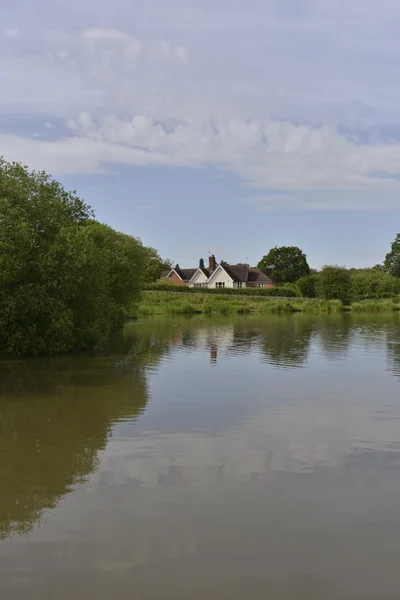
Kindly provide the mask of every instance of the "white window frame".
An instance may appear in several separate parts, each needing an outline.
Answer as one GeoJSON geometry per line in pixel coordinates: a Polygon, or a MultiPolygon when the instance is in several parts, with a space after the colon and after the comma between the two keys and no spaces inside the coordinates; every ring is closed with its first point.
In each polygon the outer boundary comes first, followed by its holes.
{"type": "Polygon", "coordinates": [[[225,282],[216,282],[215,284],[215,288],[217,289],[221,289],[225,288],[225,282]]]}
{"type": "Polygon", "coordinates": [[[263,288],[264,287],[264,283],[258,283],[258,287],[261,288],[263,288]]]}
{"type": "Polygon", "coordinates": [[[243,287],[243,283],[242,282],[238,282],[237,287],[240,289],[244,288],[243,287]]]}

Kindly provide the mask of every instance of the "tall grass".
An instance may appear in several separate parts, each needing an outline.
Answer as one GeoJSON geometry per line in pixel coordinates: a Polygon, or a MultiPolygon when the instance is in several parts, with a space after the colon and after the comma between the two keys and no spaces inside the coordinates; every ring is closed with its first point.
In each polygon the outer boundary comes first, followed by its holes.
{"type": "Polygon", "coordinates": [[[399,305],[394,303],[392,300],[361,300],[363,301],[355,302],[351,303],[350,308],[351,312],[391,312],[395,310],[399,310],[399,305]]]}
{"type": "Polygon", "coordinates": [[[273,313],[289,313],[302,311],[309,312],[328,312],[341,310],[342,306],[339,301],[330,301],[314,299],[291,299],[269,298],[257,296],[247,297],[230,296],[222,294],[218,296],[198,293],[196,295],[179,293],[173,294],[164,291],[156,292],[143,292],[142,301],[137,310],[132,312],[132,316],[169,315],[201,313],[207,315],[262,314],[273,313]]]}

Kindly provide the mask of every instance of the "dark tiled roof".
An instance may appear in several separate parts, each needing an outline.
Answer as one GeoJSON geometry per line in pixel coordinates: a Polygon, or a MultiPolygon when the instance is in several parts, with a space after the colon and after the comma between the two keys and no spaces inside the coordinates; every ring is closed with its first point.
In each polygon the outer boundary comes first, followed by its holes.
{"type": "Polygon", "coordinates": [[[194,269],[184,269],[178,268],[180,269],[175,268],[176,273],[180,276],[183,281],[189,281],[197,270],[196,268],[194,269]]]}
{"type": "Polygon", "coordinates": [[[249,269],[248,265],[244,264],[230,265],[223,264],[222,266],[228,274],[232,278],[234,282],[248,282],[248,275],[249,269]]]}
{"type": "Polygon", "coordinates": [[[251,268],[249,269],[248,280],[250,282],[262,282],[273,283],[273,280],[261,271],[260,269],[256,268],[251,268]]]}
{"type": "Polygon", "coordinates": [[[204,268],[199,267],[201,268],[200,269],[206,276],[208,278],[210,277],[211,273],[208,269],[204,268]]]}

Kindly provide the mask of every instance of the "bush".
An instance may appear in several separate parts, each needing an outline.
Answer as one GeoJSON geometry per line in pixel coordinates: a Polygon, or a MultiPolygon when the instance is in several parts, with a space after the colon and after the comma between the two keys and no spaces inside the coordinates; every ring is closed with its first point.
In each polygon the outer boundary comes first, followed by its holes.
{"type": "Polygon", "coordinates": [[[376,299],[395,298],[400,292],[400,279],[377,269],[360,269],[351,271],[351,298],[353,302],[369,299],[376,299]]]}
{"type": "Polygon", "coordinates": [[[349,304],[351,299],[351,278],[350,273],[346,268],[335,265],[325,265],[318,275],[317,286],[317,293],[318,297],[328,300],[340,300],[345,305],[349,304]]]}
{"type": "Polygon", "coordinates": [[[317,287],[318,275],[311,275],[305,276],[300,278],[296,283],[298,289],[301,296],[307,298],[316,298],[317,292],[317,287]]]}
{"type": "Polygon", "coordinates": [[[44,173],[28,172],[27,168],[15,163],[8,163],[0,158],[0,352],[7,355],[24,355],[53,354],[82,349],[91,349],[101,346],[112,332],[123,325],[130,305],[139,298],[143,256],[143,248],[138,240],[115,231],[95,221],[91,209],[73,193],[66,192],[61,185],[44,173]]]}

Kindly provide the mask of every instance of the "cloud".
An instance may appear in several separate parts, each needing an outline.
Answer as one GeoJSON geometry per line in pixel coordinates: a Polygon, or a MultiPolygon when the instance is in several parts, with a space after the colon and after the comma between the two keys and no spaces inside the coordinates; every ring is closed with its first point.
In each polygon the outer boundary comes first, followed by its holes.
{"type": "Polygon", "coordinates": [[[21,34],[21,32],[19,29],[15,28],[10,28],[12,29],[5,29],[3,32],[3,34],[4,38],[9,40],[18,38],[21,34]]]}
{"type": "Polygon", "coordinates": [[[25,33],[11,43],[0,39],[0,116],[28,115],[46,122],[64,122],[66,130],[58,129],[60,138],[34,141],[12,129],[0,139],[7,157],[20,152],[20,159],[35,164],[41,156],[42,167],[58,172],[96,172],[110,165],[171,165],[181,167],[211,166],[234,173],[266,200],[258,205],[312,207],[350,206],[359,210],[378,205],[390,207],[399,191],[400,159],[400,86],[397,82],[400,42],[394,25],[400,17],[400,5],[387,0],[378,5],[363,1],[327,3],[322,0],[309,0],[300,5],[292,1],[254,0],[251,11],[244,12],[240,0],[196,3],[176,0],[173,12],[160,0],[151,0],[145,5],[115,0],[112,6],[104,0],[97,2],[95,14],[90,0],[74,0],[58,7],[56,21],[44,1],[28,29],[21,13],[19,22],[25,33]]]}

